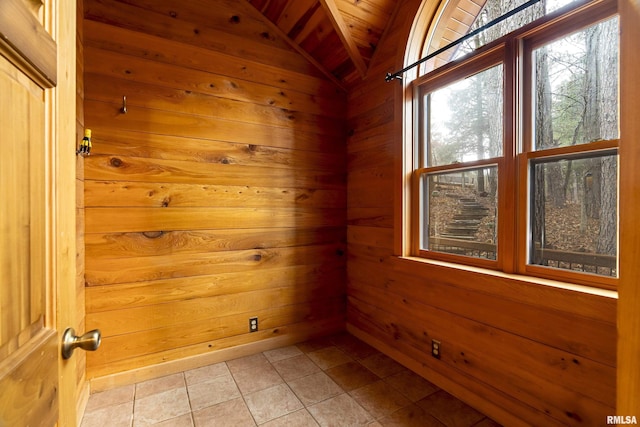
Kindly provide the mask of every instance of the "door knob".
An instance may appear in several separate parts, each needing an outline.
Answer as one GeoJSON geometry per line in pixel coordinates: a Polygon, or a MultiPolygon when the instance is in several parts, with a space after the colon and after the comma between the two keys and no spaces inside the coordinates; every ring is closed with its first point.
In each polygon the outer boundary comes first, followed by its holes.
{"type": "Polygon", "coordinates": [[[62,343],[62,355],[63,359],[67,359],[71,357],[75,348],[80,348],[87,351],[95,351],[100,346],[101,340],[101,333],[99,329],[92,330],[79,337],[75,335],[75,330],[72,328],[67,328],[63,334],[62,343]]]}

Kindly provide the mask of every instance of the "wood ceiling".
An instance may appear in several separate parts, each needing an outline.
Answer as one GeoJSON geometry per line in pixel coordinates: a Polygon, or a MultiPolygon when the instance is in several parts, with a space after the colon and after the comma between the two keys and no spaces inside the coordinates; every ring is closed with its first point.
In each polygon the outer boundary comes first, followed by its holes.
{"type": "Polygon", "coordinates": [[[330,77],[344,86],[349,86],[365,77],[370,63],[377,46],[396,8],[398,0],[247,0],[284,34],[301,53],[314,62],[330,77]]]}

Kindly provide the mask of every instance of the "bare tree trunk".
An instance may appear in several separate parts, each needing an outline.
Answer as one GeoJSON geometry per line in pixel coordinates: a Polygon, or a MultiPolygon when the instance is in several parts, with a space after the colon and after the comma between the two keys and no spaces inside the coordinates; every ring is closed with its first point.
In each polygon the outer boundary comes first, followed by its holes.
{"type": "MultiPolygon", "coordinates": [[[[573,165],[573,161],[569,159],[565,176],[564,189],[564,196],[565,200],[569,200],[575,201],[575,198],[569,195],[569,191],[571,184],[571,178],[574,174],[573,165]]],[[[578,137],[580,128],[583,126],[584,114],[583,110],[583,120],[581,120],[575,128],[573,133],[571,145],[573,146],[578,143],[578,137]]],[[[581,221],[581,231],[585,231],[582,229],[583,225],[581,221]]]]}
{"type": "MultiPolygon", "coordinates": [[[[489,87],[487,92],[492,94],[487,100],[487,109],[494,114],[502,113],[504,106],[503,101],[505,92],[498,89],[503,87],[503,76],[504,70],[501,66],[500,68],[493,69],[487,83],[489,87]]],[[[490,157],[495,157],[503,154],[504,136],[503,121],[488,120],[489,149],[490,153],[490,157]]],[[[492,197],[496,196],[498,189],[498,178],[496,169],[490,169],[487,179],[488,187],[488,192],[492,197]]]]}
{"type": "MultiPolygon", "coordinates": [[[[536,84],[535,103],[536,113],[535,133],[536,149],[553,147],[553,135],[551,107],[551,91],[548,73],[548,60],[545,48],[541,48],[536,54],[535,68],[536,84]]],[[[546,247],[545,232],[547,189],[549,183],[548,170],[548,165],[536,165],[534,176],[533,207],[532,217],[533,221],[533,244],[542,248],[546,247]]],[[[537,251],[533,250],[533,263],[538,264],[542,263],[542,259],[538,259],[537,251]]]]}
{"type": "Polygon", "coordinates": [[[537,250],[544,248],[546,244],[545,239],[545,184],[544,179],[545,173],[543,165],[535,165],[533,176],[533,200],[531,216],[532,218],[532,239],[531,258],[530,262],[533,264],[542,264],[542,252],[537,250]]]}
{"type": "Polygon", "coordinates": [[[535,126],[536,132],[535,137],[536,145],[536,149],[542,149],[554,147],[553,132],[551,88],[549,79],[548,62],[548,56],[546,48],[542,48],[536,52],[535,70],[536,80],[536,91],[535,95],[536,101],[536,121],[535,126]]]}
{"type": "Polygon", "coordinates": [[[617,158],[613,157],[609,157],[601,159],[601,169],[602,173],[601,188],[600,232],[598,238],[596,250],[598,254],[616,255],[617,251],[617,193],[616,189],[617,167],[617,158]]]}
{"type": "MultiPolygon", "coordinates": [[[[544,149],[556,146],[553,132],[552,91],[549,76],[549,60],[546,48],[542,48],[536,54],[536,123],[536,149],[544,149]]],[[[564,181],[560,163],[549,163],[545,166],[546,198],[554,207],[560,207],[564,206],[565,202],[563,185],[564,181]]]]}
{"type": "MultiPolygon", "coordinates": [[[[614,20],[600,24],[587,31],[586,42],[586,72],[585,99],[586,103],[585,116],[585,134],[586,142],[616,138],[618,134],[617,100],[617,24],[614,20]]],[[[595,251],[604,254],[615,255],[617,251],[617,158],[608,156],[591,161],[592,187],[592,194],[585,199],[588,216],[599,219],[600,228],[595,251]]]]}
{"type": "MultiPolygon", "coordinates": [[[[601,130],[600,100],[599,85],[601,69],[601,65],[599,60],[602,53],[600,47],[601,29],[597,26],[586,30],[586,61],[585,84],[584,99],[585,97],[585,142],[597,141],[602,139],[601,130]]],[[[589,218],[599,218],[600,208],[600,161],[596,159],[589,162],[589,168],[585,176],[585,187],[584,200],[587,216],[589,218]]]]}
{"type": "Polygon", "coordinates": [[[554,207],[562,207],[565,205],[566,197],[566,179],[563,175],[561,163],[551,163],[547,165],[547,181],[549,193],[548,198],[554,207]]]}
{"type": "MultiPolygon", "coordinates": [[[[617,74],[618,56],[617,41],[618,37],[617,22],[611,21],[603,23],[599,41],[602,48],[602,55],[601,60],[603,68],[606,72],[601,73],[599,83],[602,94],[600,100],[600,110],[602,115],[601,126],[602,139],[612,139],[618,137],[618,118],[617,111],[618,97],[618,85],[617,74]]],[[[600,231],[597,244],[597,252],[602,254],[617,255],[617,157],[606,157],[601,159],[600,199],[600,231]]]]}
{"type": "MultiPolygon", "coordinates": [[[[478,155],[478,158],[483,158],[484,148],[484,139],[485,125],[484,114],[487,114],[484,110],[483,96],[484,88],[480,80],[475,86],[477,103],[475,113],[476,117],[475,122],[476,127],[475,131],[476,143],[476,151],[478,155]]],[[[477,186],[476,188],[478,193],[485,193],[485,184],[484,175],[480,169],[477,176],[477,186]]]]}

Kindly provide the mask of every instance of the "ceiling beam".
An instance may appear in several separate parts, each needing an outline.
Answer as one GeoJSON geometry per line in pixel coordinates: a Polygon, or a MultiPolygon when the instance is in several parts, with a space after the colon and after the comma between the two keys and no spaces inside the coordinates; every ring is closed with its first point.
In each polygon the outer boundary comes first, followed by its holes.
{"type": "Polygon", "coordinates": [[[275,35],[283,39],[295,50],[321,72],[339,88],[346,94],[347,90],[343,83],[325,67],[314,58],[311,54],[306,51],[273,22],[267,18],[260,9],[256,8],[253,4],[249,3],[254,9],[258,11],[263,19],[263,21],[275,35]]]}
{"type": "Polygon", "coordinates": [[[345,47],[349,56],[362,78],[366,77],[367,68],[355,42],[352,38],[348,27],[344,21],[335,1],[336,0],[319,0],[324,9],[327,13],[338,35],[345,47]]]}

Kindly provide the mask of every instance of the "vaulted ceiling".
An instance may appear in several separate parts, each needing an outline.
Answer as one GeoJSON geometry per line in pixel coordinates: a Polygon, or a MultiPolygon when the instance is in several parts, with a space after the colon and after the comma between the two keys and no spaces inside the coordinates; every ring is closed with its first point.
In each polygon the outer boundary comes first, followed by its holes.
{"type": "Polygon", "coordinates": [[[291,41],[292,45],[328,75],[343,85],[348,86],[362,79],[366,74],[377,46],[385,31],[397,6],[398,0],[247,0],[283,33],[291,41]]]}

